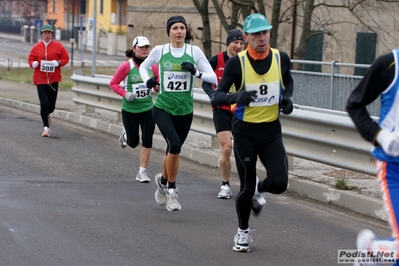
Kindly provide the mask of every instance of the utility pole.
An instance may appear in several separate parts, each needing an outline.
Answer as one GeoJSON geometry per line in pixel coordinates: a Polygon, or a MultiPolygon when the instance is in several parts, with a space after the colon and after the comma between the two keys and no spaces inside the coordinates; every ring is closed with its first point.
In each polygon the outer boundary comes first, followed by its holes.
{"type": "Polygon", "coordinates": [[[118,0],[118,13],[119,13],[118,15],[119,19],[118,24],[119,22],[119,33],[116,33],[122,35],[122,29],[121,31],[122,21],[122,14],[123,4],[123,0],[118,0]]]}
{"type": "Polygon", "coordinates": [[[297,15],[297,0],[294,0],[293,10],[292,15],[292,28],[291,41],[290,58],[292,59],[294,58],[295,42],[296,31],[297,15]]]}
{"type": "Polygon", "coordinates": [[[94,0],[94,6],[93,23],[93,42],[92,59],[92,75],[94,76],[96,73],[96,58],[97,40],[96,28],[97,18],[97,0],[94,0]]]}
{"type": "Polygon", "coordinates": [[[72,32],[70,41],[71,45],[71,67],[73,67],[73,59],[74,41],[75,43],[74,36],[74,30],[75,32],[74,28],[75,6],[75,0],[72,0],[72,32]]]}

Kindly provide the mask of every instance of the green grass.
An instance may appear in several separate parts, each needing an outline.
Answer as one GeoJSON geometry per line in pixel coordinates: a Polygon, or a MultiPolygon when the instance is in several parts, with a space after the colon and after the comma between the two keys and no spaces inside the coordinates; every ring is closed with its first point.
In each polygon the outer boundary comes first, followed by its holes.
{"type": "Polygon", "coordinates": [[[337,189],[344,190],[349,190],[349,185],[348,187],[346,180],[344,178],[340,178],[336,180],[335,186],[337,189]]]}
{"type": "MultiPolygon", "coordinates": [[[[9,69],[0,67],[0,80],[4,80],[11,81],[27,83],[33,83],[32,79],[33,69],[29,68],[11,68],[9,69]]],[[[78,69],[82,69],[84,75],[92,75],[92,70],[91,66],[83,68],[79,67],[66,67],[68,66],[62,68],[62,81],[59,85],[59,88],[64,89],[71,89],[73,85],[73,81],[69,78],[72,76],[74,70],[78,69]]],[[[116,72],[117,66],[109,67],[102,66],[100,67],[96,67],[96,74],[112,75],[116,72]]]]}
{"type": "Polygon", "coordinates": [[[347,180],[344,178],[338,178],[336,181],[335,186],[337,189],[342,190],[357,190],[358,188],[354,186],[350,186],[347,184],[347,180]]]}

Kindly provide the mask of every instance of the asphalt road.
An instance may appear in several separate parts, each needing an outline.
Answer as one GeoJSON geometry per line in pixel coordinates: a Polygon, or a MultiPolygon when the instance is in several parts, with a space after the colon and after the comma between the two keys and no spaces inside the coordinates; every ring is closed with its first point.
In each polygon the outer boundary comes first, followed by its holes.
{"type": "MultiPolygon", "coordinates": [[[[4,37],[0,35],[0,67],[7,67],[11,62],[13,67],[29,67],[27,60],[29,53],[34,44],[28,43],[24,43],[14,39],[9,39],[4,37]]],[[[96,53],[96,66],[119,66],[125,58],[121,56],[111,56],[104,54],[96,53]]],[[[92,52],[88,51],[81,51],[75,49],[73,55],[73,66],[81,66],[84,61],[85,66],[92,65],[92,52]]],[[[71,53],[71,49],[67,48],[71,60],[69,64],[70,66],[72,58],[71,53]]]]}
{"type": "MultiPolygon", "coordinates": [[[[389,236],[389,229],[385,223],[336,208],[331,205],[325,205],[287,193],[280,195],[267,195],[268,202],[259,218],[251,217],[250,224],[253,241],[249,255],[232,251],[233,239],[237,229],[237,220],[233,200],[220,200],[216,197],[220,183],[212,169],[185,159],[181,160],[177,183],[182,211],[169,213],[164,207],[157,205],[154,198],[155,184],[140,184],[133,179],[138,169],[139,149],[120,149],[115,137],[73,124],[57,120],[53,121],[51,138],[40,138],[41,123],[38,115],[0,105],[0,261],[2,266],[28,266],[81,265],[87,266],[152,265],[268,265],[274,266],[299,265],[337,265],[337,249],[354,249],[357,232],[363,228],[370,228],[382,237],[389,236]]],[[[148,172],[151,177],[161,171],[163,152],[153,150],[148,172]]],[[[239,188],[235,184],[232,191],[237,192],[239,188]]]]}

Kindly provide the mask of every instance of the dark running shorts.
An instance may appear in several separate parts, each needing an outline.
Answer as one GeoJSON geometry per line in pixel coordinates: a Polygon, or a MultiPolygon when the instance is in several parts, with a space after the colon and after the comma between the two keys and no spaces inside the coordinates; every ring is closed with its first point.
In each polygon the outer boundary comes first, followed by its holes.
{"type": "Polygon", "coordinates": [[[215,127],[216,133],[218,133],[222,131],[231,131],[232,125],[231,127],[231,122],[233,115],[233,114],[231,111],[222,109],[214,109],[213,114],[213,119],[215,127]]]}

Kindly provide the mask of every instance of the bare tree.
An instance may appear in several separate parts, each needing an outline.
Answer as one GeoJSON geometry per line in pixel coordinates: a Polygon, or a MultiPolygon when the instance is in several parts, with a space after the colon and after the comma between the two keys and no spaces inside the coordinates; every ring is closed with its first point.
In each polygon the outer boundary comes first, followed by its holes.
{"type": "Polygon", "coordinates": [[[270,44],[272,47],[276,47],[277,46],[278,32],[280,21],[280,13],[282,0],[274,0],[273,3],[272,14],[271,25],[273,25],[273,27],[271,30],[271,37],[270,44]]]}
{"type": "Polygon", "coordinates": [[[202,23],[203,27],[202,28],[202,37],[200,38],[202,42],[204,51],[204,53],[209,59],[212,54],[211,32],[209,16],[208,5],[208,0],[193,0],[193,2],[196,8],[201,15],[202,23]]]}
{"type": "MultiPolygon", "coordinates": [[[[291,52],[294,59],[305,59],[307,47],[310,39],[318,34],[322,34],[328,37],[328,40],[333,40],[335,45],[344,53],[347,51],[353,53],[353,49],[348,49],[342,46],[345,42],[347,43],[353,41],[353,37],[342,39],[347,37],[339,34],[346,25],[352,27],[356,25],[357,29],[361,28],[365,31],[376,33],[379,43],[388,49],[392,49],[392,42],[398,43],[399,37],[389,32],[392,27],[388,27],[381,25],[381,21],[387,21],[387,15],[391,22],[385,22],[385,25],[398,25],[399,19],[389,7],[393,5],[391,0],[354,0],[350,1],[340,0],[254,0],[211,0],[222,26],[227,31],[233,28],[242,27],[242,22],[245,17],[252,13],[260,13],[266,15],[266,10],[272,10],[270,23],[274,26],[271,31],[271,38],[270,43],[272,47],[277,47],[279,42],[279,27],[285,23],[292,25],[291,52]],[[294,52],[294,40],[296,28],[300,29],[299,41],[294,52]],[[282,8],[284,3],[284,11],[282,8]]],[[[206,47],[207,51],[211,50],[210,46],[212,42],[207,39],[212,37],[209,27],[209,33],[203,34],[201,39],[206,47]]],[[[197,8],[203,19],[208,18],[209,23],[209,14],[207,10],[199,9],[197,8]]],[[[196,2],[199,0],[192,0],[196,2]]]]}
{"type": "MultiPolygon", "coordinates": [[[[381,44],[388,49],[392,49],[383,38],[382,36],[392,36],[392,35],[381,23],[388,15],[391,25],[398,24],[399,20],[395,14],[392,14],[392,10],[389,10],[389,5],[384,6],[384,2],[387,3],[390,1],[379,0],[381,1],[367,0],[343,1],[319,1],[316,5],[314,0],[303,0],[298,2],[298,6],[302,11],[303,16],[302,21],[302,30],[299,43],[295,53],[295,59],[304,59],[306,54],[306,49],[309,39],[316,34],[323,34],[334,39],[338,46],[343,42],[337,38],[337,31],[345,26],[345,24],[350,25],[356,24],[361,26],[371,32],[375,33],[379,32],[377,37],[381,44]],[[338,20],[336,14],[347,12],[352,17],[338,20]],[[318,33],[311,33],[311,28],[316,29],[318,33]],[[336,10],[335,14],[332,10],[336,10]]],[[[397,43],[398,37],[394,36],[393,36],[397,43]]]]}
{"type": "Polygon", "coordinates": [[[311,24],[312,20],[312,15],[315,7],[314,4],[314,0],[305,0],[307,1],[303,1],[303,10],[304,14],[303,21],[302,31],[299,44],[296,50],[295,54],[295,58],[300,59],[304,59],[305,57],[306,52],[306,48],[309,38],[311,37],[309,33],[310,33],[311,24]]]}
{"type": "Polygon", "coordinates": [[[227,32],[232,29],[236,28],[236,27],[240,25],[238,17],[239,19],[240,8],[234,2],[230,1],[224,1],[220,2],[219,0],[212,0],[212,3],[215,9],[220,20],[221,24],[226,31],[227,32]],[[231,13],[226,15],[223,10],[227,5],[231,11],[231,13]]]}
{"type": "MultiPolygon", "coordinates": [[[[230,0],[228,1],[212,0],[212,3],[220,20],[222,26],[225,30],[227,32],[232,29],[234,29],[242,25],[239,22],[240,15],[248,13],[250,14],[251,10],[256,9],[254,0],[230,0]],[[230,13],[226,15],[224,11],[225,9],[229,9],[230,13]]],[[[209,23],[208,0],[192,0],[195,6],[201,16],[203,24],[203,32],[201,40],[203,44],[205,56],[210,57],[212,54],[212,41],[213,43],[212,36],[210,25],[209,23]]],[[[264,1],[258,0],[262,2],[264,1]]]]}
{"type": "Polygon", "coordinates": [[[27,20],[29,20],[33,18],[37,18],[46,10],[47,6],[47,0],[0,0],[0,13],[6,15],[14,16],[17,14],[11,14],[14,10],[18,10],[22,17],[26,19],[27,20]],[[8,13],[5,11],[9,11],[8,13]]]}
{"type": "MultiPolygon", "coordinates": [[[[215,9],[221,24],[225,31],[227,32],[232,29],[238,28],[242,28],[241,21],[246,17],[252,13],[260,13],[266,15],[265,2],[264,0],[225,0],[227,1],[219,0],[212,0],[212,4],[215,9]],[[228,10],[230,11],[227,15],[223,10],[228,10]]],[[[209,26],[209,36],[205,24],[204,25],[204,30],[203,35],[201,39],[203,43],[205,52],[208,57],[208,51],[211,51],[211,46],[213,41],[211,39],[211,31],[209,26]]],[[[196,0],[192,0],[195,5],[202,18],[203,23],[207,21],[209,24],[209,14],[207,9],[205,10],[205,6],[204,1],[196,0]]],[[[277,8],[276,15],[274,15],[274,9],[272,15],[277,17],[277,21],[279,21],[279,14],[281,2],[283,0],[274,0],[275,4],[277,8]]],[[[274,31],[277,39],[278,26],[276,26],[274,31]]]]}

